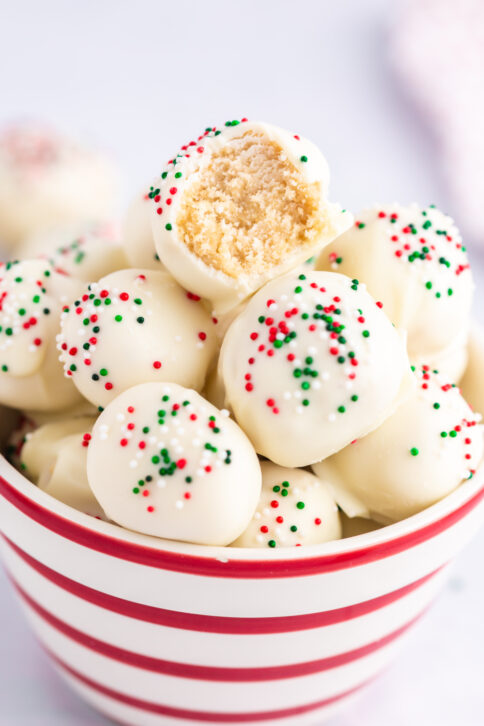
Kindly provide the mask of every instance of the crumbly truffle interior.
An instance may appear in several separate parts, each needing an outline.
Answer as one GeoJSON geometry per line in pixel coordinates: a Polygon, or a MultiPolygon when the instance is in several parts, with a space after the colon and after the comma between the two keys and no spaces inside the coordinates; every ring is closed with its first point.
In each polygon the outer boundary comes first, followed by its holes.
{"type": "Polygon", "coordinates": [[[287,157],[282,147],[263,134],[250,131],[240,137],[234,138],[220,151],[212,155],[209,163],[192,176],[181,201],[177,222],[179,236],[189,249],[208,265],[234,278],[246,274],[261,274],[279,264],[297,251],[311,250],[325,226],[324,204],[321,199],[321,186],[319,182],[308,184],[301,173],[287,157]]]}

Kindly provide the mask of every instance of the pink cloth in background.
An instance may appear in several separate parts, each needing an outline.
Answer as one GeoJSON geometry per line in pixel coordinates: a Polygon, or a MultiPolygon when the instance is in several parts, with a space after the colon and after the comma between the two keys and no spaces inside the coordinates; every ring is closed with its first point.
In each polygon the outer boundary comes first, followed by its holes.
{"type": "Polygon", "coordinates": [[[453,206],[464,231],[484,246],[484,0],[403,0],[397,20],[392,30],[391,55],[394,66],[405,85],[407,94],[412,98],[426,117],[440,147],[442,168],[453,206]]]}

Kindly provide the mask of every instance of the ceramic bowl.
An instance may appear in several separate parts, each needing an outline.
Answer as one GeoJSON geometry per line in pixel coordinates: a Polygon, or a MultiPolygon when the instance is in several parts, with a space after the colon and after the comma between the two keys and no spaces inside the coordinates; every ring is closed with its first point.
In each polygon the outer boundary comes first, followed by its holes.
{"type": "MultiPolygon", "coordinates": [[[[159,540],[128,531],[73,510],[40,491],[2,458],[0,462],[0,542],[4,562],[29,622],[61,674],[93,706],[116,721],[137,726],[168,726],[247,723],[293,726],[321,723],[375,676],[395,656],[406,634],[428,607],[445,580],[450,562],[476,531],[484,517],[484,466],[468,481],[436,505],[397,524],[345,540],[303,548],[270,550],[205,547],[159,540]]],[[[484,368],[484,346],[473,346],[471,365],[484,368]]]]}

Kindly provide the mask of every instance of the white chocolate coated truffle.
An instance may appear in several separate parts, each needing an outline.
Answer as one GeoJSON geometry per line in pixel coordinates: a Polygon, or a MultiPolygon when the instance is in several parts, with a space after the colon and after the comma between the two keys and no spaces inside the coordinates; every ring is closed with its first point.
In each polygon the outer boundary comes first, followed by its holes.
{"type": "Polygon", "coordinates": [[[106,519],[105,514],[94,496],[87,479],[87,447],[89,443],[89,434],[76,433],[61,439],[50,457],[46,462],[40,473],[37,483],[40,488],[54,498],[80,511],[100,519],[106,519]]]}
{"type": "Polygon", "coordinates": [[[318,269],[333,270],[359,279],[366,284],[370,293],[383,304],[386,314],[397,327],[407,331],[409,356],[411,360],[426,357],[429,364],[431,358],[450,345],[463,330],[467,331],[474,286],[466,252],[460,234],[453,221],[433,206],[423,208],[414,203],[406,207],[398,204],[390,204],[363,210],[359,213],[353,227],[323,250],[317,265],[318,269]]]}
{"type": "Polygon", "coordinates": [[[89,221],[81,220],[74,222],[61,223],[34,233],[23,241],[16,251],[16,259],[29,259],[39,257],[48,257],[62,247],[80,238],[93,235],[107,241],[116,242],[121,238],[120,227],[116,222],[104,221],[89,221]]]}
{"type": "Polygon", "coordinates": [[[225,386],[227,403],[233,411],[236,419],[252,441],[258,453],[283,466],[300,467],[313,463],[341,449],[352,440],[376,428],[395,408],[402,388],[410,378],[410,370],[403,341],[388,319],[361,284],[342,275],[323,272],[309,272],[305,274],[292,274],[268,284],[254,296],[229,328],[221,349],[219,367],[225,386]]]}
{"type": "Polygon", "coordinates": [[[165,538],[210,545],[226,545],[235,540],[247,526],[257,505],[261,484],[260,464],[249,440],[234,422],[195,392],[171,383],[145,383],[124,392],[105,409],[95,424],[88,450],[88,477],[91,488],[109,518],[130,529],[165,538]]]}
{"type": "Polygon", "coordinates": [[[460,394],[459,389],[426,367],[416,372],[418,384],[413,392],[377,430],[351,444],[330,458],[313,466],[313,471],[327,481],[338,503],[349,516],[366,516],[382,523],[398,521],[416,513],[438,501],[455,489],[462,481],[470,477],[480,462],[483,454],[483,432],[476,416],[460,394]]]}
{"type": "Polygon", "coordinates": [[[440,374],[448,380],[454,383],[459,383],[466,369],[468,358],[469,334],[467,329],[463,329],[446,348],[431,356],[416,356],[410,361],[416,368],[420,368],[424,365],[428,365],[433,370],[438,370],[440,374]]]}
{"type": "Polygon", "coordinates": [[[104,156],[81,146],[76,142],[38,124],[26,124],[9,127],[0,134],[0,241],[7,246],[14,246],[31,234],[60,223],[109,217],[113,210],[117,187],[113,167],[104,156]]]}
{"type": "Polygon", "coordinates": [[[88,286],[84,293],[61,318],[62,331],[57,341],[66,375],[70,376],[81,393],[96,406],[105,406],[121,392],[138,383],[153,381],[174,381],[198,390],[203,387],[207,370],[216,351],[216,338],[210,316],[199,299],[182,289],[168,273],[145,270],[122,270],[114,273],[88,286]]]}
{"type": "Polygon", "coordinates": [[[47,257],[57,271],[69,275],[85,282],[93,282],[115,271],[128,268],[129,264],[122,245],[119,241],[112,240],[93,231],[73,239],[57,248],[54,252],[47,257]]]}
{"type": "Polygon", "coordinates": [[[0,402],[17,408],[48,411],[60,410],[79,402],[81,397],[75,387],[63,375],[56,348],[56,336],[60,327],[59,318],[62,308],[72,302],[82,289],[82,285],[79,281],[57,273],[48,261],[30,260],[0,266],[0,402]]]}
{"type": "Polygon", "coordinates": [[[305,470],[280,467],[270,462],[261,462],[262,478],[262,491],[258,506],[249,525],[239,538],[232,545],[236,547],[285,547],[317,544],[341,538],[342,533],[338,508],[330,492],[322,480],[305,470]]]}
{"type": "Polygon", "coordinates": [[[58,452],[60,443],[65,437],[75,434],[81,434],[90,431],[95,421],[93,417],[80,417],[69,419],[63,419],[42,425],[34,431],[26,435],[26,440],[20,455],[21,467],[27,477],[37,484],[41,473],[58,452]]]}
{"type": "Polygon", "coordinates": [[[187,289],[209,300],[217,314],[226,313],[269,280],[295,267],[320,250],[351,224],[351,216],[327,200],[329,177],[328,165],[320,151],[309,141],[272,125],[244,120],[228,122],[220,128],[207,128],[197,141],[188,142],[169,162],[151,188],[153,232],[158,255],[171,274],[187,289]]]}
{"type": "Polygon", "coordinates": [[[123,223],[122,238],[126,255],[131,267],[158,270],[163,270],[164,266],[159,259],[155,247],[151,222],[152,204],[148,192],[144,191],[136,196],[129,206],[123,223]]]}
{"type": "Polygon", "coordinates": [[[5,451],[6,458],[19,470],[24,469],[21,460],[23,448],[29,435],[40,427],[48,424],[83,417],[89,417],[93,419],[97,416],[98,412],[94,406],[84,399],[80,399],[76,405],[72,406],[65,410],[53,411],[35,411],[25,410],[17,412],[18,418],[15,427],[11,429],[10,434],[6,442],[5,451]]]}

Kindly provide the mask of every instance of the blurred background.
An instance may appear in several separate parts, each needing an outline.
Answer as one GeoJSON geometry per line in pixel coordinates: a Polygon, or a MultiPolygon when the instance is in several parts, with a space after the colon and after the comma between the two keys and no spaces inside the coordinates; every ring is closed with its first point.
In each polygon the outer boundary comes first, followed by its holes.
{"type": "MultiPolygon", "coordinates": [[[[122,179],[119,214],[138,190],[143,189],[177,147],[208,126],[241,116],[264,120],[301,133],[318,144],[328,159],[332,174],[332,198],[355,211],[367,204],[387,201],[434,203],[453,216],[467,239],[478,285],[484,289],[484,0],[244,0],[243,4],[219,0],[145,0],[25,1],[15,4],[0,0],[0,126],[18,120],[40,120],[108,152],[118,165],[122,179]]],[[[484,591],[482,572],[483,532],[460,558],[444,595],[412,634],[399,661],[330,726],[482,726],[483,693],[484,591]]],[[[106,726],[108,722],[84,705],[62,685],[23,623],[5,576],[0,573],[0,726],[106,726]]],[[[484,293],[477,293],[475,315],[484,322],[484,293]]]]}

